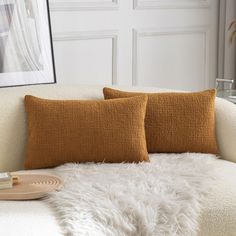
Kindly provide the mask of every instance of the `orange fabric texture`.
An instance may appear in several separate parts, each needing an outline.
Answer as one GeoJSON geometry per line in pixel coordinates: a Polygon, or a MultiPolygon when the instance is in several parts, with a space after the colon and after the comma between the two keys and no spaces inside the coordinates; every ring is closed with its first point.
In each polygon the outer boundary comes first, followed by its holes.
{"type": "Polygon", "coordinates": [[[146,145],[144,122],[147,99],[146,95],[132,98],[118,99],[106,101],[102,100],[93,101],[53,100],[42,99],[28,95],[25,98],[25,105],[28,116],[28,137],[27,156],[25,162],[25,169],[33,169],[50,167],[54,167],[69,162],[130,162],[149,161],[146,145]]]}
{"type": "Polygon", "coordinates": [[[108,88],[103,89],[105,99],[109,99],[120,98],[144,95],[148,95],[147,112],[146,110],[145,126],[148,152],[153,153],[157,152],[164,153],[174,153],[191,152],[210,153],[217,154],[217,148],[215,130],[215,98],[216,92],[214,89],[201,92],[191,93],[137,93],[120,91],[108,88]]]}

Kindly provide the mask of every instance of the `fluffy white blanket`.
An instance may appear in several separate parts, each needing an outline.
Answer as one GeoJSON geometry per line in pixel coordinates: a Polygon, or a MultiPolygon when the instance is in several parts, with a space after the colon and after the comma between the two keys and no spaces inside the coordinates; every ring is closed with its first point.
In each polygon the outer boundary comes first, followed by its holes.
{"type": "Polygon", "coordinates": [[[47,200],[54,209],[57,215],[58,220],[66,235],[111,236],[176,236],[178,235],[183,236],[196,235],[198,230],[198,218],[201,208],[201,203],[208,192],[210,187],[213,183],[214,170],[212,167],[213,159],[216,157],[212,155],[187,153],[185,154],[156,154],[150,155],[150,162],[135,164],[121,163],[123,164],[67,164],[55,169],[56,173],[64,179],[64,187],[61,192],[53,193],[47,200]]]}

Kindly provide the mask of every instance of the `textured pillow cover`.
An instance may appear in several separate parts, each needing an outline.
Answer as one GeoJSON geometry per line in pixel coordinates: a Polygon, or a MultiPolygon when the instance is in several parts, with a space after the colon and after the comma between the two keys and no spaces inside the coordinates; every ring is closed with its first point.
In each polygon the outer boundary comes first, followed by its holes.
{"type": "Polygon", "coordinates": [[[151,153],[159,152],[164,153],[180,153],[185,152],[218,153],[217,148],[215,130],[215,98],[216,92],[214,89],[201,92],[189,93],[137,93],[120,91],[108,88],[104,88],[103,91],[105,99],[123,98],[128,97],[144,95],[144,94],[148,96],[147,108],[145,122],[145,127],[148,151],[151,153]]]}
{"type": "Polygon", "coordinates": [[[102,100],[87,101],[63,100],[51,100],[43,99],[28,95],[25,95],[25,105],[28,116],[28,137],[27,156],[25,162],[25,169],[32,169],[54,167],[69,162],[130,162],[149,161],[146,145],[144,122],[145,114],[146,110],[147,96],[141,96],[132,98],[118,99],[106,101],[102,100]]]}

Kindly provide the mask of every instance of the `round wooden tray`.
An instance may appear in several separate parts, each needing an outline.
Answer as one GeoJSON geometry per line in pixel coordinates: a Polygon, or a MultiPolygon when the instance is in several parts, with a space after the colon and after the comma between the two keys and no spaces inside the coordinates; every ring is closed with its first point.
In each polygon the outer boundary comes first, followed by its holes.
{"type": "Polygon", "coordinates": [[[38,199],[43,197],[46,196],[49,192],[56,191],[60,190],[62,187],[62,180],[58,177],[52,175],[28,174],[18,174],[19,178],[19,182],[10,189],[6,189],[0,190],[0,200],[27,200],[38,199]]]}

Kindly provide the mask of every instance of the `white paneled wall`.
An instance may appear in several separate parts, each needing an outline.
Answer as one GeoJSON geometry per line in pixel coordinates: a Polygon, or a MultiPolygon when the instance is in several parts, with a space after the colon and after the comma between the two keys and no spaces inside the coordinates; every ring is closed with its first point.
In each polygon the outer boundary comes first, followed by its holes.
{"type": "Polygon", "coordinates": [[[153,86],[189,90],[198,90],[211,87],[215,85],[217,54],[218,0],[109,0],[63,0],[51,0],[50,4],[57,76],[58,83],[92,84],[153,86]]]}

